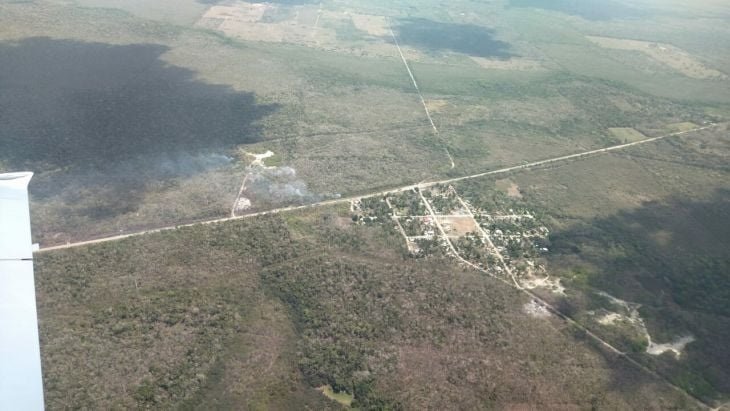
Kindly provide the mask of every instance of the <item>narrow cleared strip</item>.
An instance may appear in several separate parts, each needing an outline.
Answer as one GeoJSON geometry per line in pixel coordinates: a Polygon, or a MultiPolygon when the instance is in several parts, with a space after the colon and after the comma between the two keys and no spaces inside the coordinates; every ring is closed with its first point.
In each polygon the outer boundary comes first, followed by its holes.
{"type": "Polygon", "coordinates": [[[250,173],[247,171],[245,176],[242,182],[242,184],[239,190],[236,198],[232,206],[231,213],[231,218],[235,218],[236,216],[236,209],[238,205],[240,199],[242,195],[245,190],[246,184],[249,177],[250,173]]]}
{"type": "MultiPolygon", "coordinates": [[[[408,62],[403,53],[396,36],[389,21],[388,22],[388,28],[402,60],[412,81],[412,83],[419,97],[430,124],[436,136],[438,137],[442,144],[440,133],[433,120],[425,100],[422,94],[408,62]]],[[[450,163],[451,169],[455,168],[455,163],[453,158],[445,144],[444,145],[444,149],[449,159],[450,163]]]]}

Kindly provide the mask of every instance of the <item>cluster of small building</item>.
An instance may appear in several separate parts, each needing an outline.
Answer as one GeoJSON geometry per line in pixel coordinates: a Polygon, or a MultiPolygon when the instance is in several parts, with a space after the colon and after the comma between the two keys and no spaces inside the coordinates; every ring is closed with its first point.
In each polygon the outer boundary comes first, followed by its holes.
{"type": "Polygon", "coordinates": [[[505,275],[508,270],[529,288],[542,286],[559,290],[559,283],[545,281],[548,275],[541,257],[549,251],[547,239],[550,233],[549,229],[540,223],[535,214],[528,210],[509,209],[505,212],[481,209],[460,198],[453,186],[434,187],[420,193],[415,190],[392,194],[381,198],[371,198],[351,203],[351,212],[364,224],[378,219],[382,223],[389,220],[405,239],[410,254],[416,257],[423,257],[436,248],[447,250],[453,245],[461,257],[486,270],[494,270],[495,274],[505,275]],[[416,210],[424,215],[411,215],[416,210]],[[446,238],[440,234],[442,229],[446,238]],[[431,216],[430,209],[436,214],[431,216]]]}

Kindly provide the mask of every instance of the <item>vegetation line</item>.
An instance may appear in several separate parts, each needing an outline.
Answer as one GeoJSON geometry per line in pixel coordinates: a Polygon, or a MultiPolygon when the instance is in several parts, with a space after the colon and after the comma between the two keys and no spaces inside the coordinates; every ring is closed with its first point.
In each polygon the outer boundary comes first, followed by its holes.
{"type": "Polygon", "coordinates": [[[553,158],[501,169],[454,178],[427,182],[423,182],[362,195],[333,199],[305,205],[291,206],[268,210],[239,216],[222,218],[185,224],[176,225],[86,241],[69,243],[62,245],[41,248],[35,252],[45,252],[119,240],[142,235],[156,233],[204,224],[213,224],[286,212],[346,203],[356,200],[412,190],[419,187],[427,187],[483,177],[491,175],[496,175],[521,170],[525,170],[571,159],[577,159],[603,153],[619,150],[668,138],[708,129],[719,125],[714,123],[709,125],[686,131],[672,133],[635,142],[553,158]]]}

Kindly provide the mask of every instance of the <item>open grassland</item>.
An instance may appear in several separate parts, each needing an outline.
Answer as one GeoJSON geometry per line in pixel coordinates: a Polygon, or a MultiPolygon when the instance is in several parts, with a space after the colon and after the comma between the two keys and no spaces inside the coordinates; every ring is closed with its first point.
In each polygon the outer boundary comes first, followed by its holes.
{"type": "Polygon", "coordinates": [[[647,138],[645,135],[633,128],[627,127],[617,127],[615,128],[609,128],[609,132],[617,139],[622,142],[627,143],[643,140],[647,138]]]}
{"type": "Polygon", "coordinates": [[[728,230],[728,182],[730,177],[727,130],[721,129],[703,132],[691,139],[671,139],[623,153],[583,160],[548,169],[515,174],[509,178],[518,187],[521,197],[509,197],[506,185],[484,180],[460,184],[459,191],[476,206],[535,210],[548,224],[551,230],[548,243],[547,272],[560,278],[567,289],[565,298],[546,295],[565,312],[599,333],[686,390],[708,401],[726,399],[730,393],[729,359],[724,347],[730,339],[727,308],[728,230]],[[652,356],[643,351],[656,345],[678,342],[684,338],[691,343],[679,345],[679,351],[652,356]],[[635,313],[602,296],[602,291],[634,305],[635,313]],[[651,338],[649,342],[637,322],[641,320],[651,338]]]}
{"type": "Polygon", "coordinates": [[[337,409],[341,406],[315,389],[328,385],[335,391],[355,396],[352,406],[364,409],[439,409],[537,407],[544,409],[589,408],[692,409],[692,403],[660,382],[636,371],[624,362],[585,342],[582,336],[557,319],[533,317],[523,311],[525,297],[493,279],[437,255],[422,259],[408,258],[400,235],[389,225],[354,225],[346,209],[323,209],[317,212],[262,218],[212,226],[200,226],[106,244],[40,255],[36,261],[41,335],[47,404],[49,408],[200,408],[337,409]]]}

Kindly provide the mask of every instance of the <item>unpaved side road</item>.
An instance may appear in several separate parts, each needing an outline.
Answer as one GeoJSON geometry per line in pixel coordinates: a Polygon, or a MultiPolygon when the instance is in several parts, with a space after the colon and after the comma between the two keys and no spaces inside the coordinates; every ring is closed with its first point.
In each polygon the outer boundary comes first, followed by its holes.
{"type": "MultiPolygon", "coordinates": [[[[415,78],[408,62],[403,53],[396,36],[392,29],[392,27],[388,21],[388,28],[402,60],[406,68],[415,89],[419,97],[430,124],[436,136],[442,144],[440,133],[433,120],[425,100],[422,94],[415,78]]],[[[449,159],[451,169],[455,169],[455,162],[447,147],[444,144],[444,149],[449,159]]]]}
{"type": "Polygon", "coordinates": [[[678,392],[692,399],[702,408],[711,409],[711,406],[707,404],[702,400],[694,396],[659,374],[633,359],[608,342],[565,314],[549,303],[531,291],[521,286],[517,281],[510,268],[506,263],[501,253],[494,245],[488,234],[483,230],[474,217],[473,212],[457,193],[457,198],[461,203],[469,212],[490,246],[493,248],[503,269],[510,275],[513,283],[495,275],[491,272],[480,267],[462,257],[458,252],[447,235],[438,222],[437,216],[426,199],[422,194],[422,190],[418,190],[421,198],[438,227],[443,239],[448,245],[454,257],[461,262],[468,266],[486,274],[495,279],[527,295],[555,315],[568,323],[584,332],[586,336],[592,339],[610,352],[624,359],[634,366],[663,382],[678,392]]]}
{"type": "Polygon", "coordinates": [[[231,212],[230,217],[235,219],[236,215],[236,210],[242,195],[245,190],[247,181],[249,177],[250,174],[247,172],[242,182],[242,184],[240,188],[236,198],[231,209],[231,212]]]}
{"type": "Polygon", "coordinates": [[[553,158],[471,175],[428,182],[423,182],[386,190],[355,196],[323,201],[306,205],[284,207],[245,215],[223,218],[170,226],[147,230],[86,241],[76,242],[61,245],[42,248],[35,252],[44,252],[112,241],[148,234],[203,224],[212,224],[286,212],[346,203],[363,198],[375,197],[412,190],[419,187],[426,188],[441,184],[446,184],[466,180],[507,173],[515,171],[536,168],[558,162],[577,159],[628,148],[657,141],[668,138],[717,127],[719,124],[711,124],[706,126],[686,131],[678,132],[630,143],[553,158]]]}

